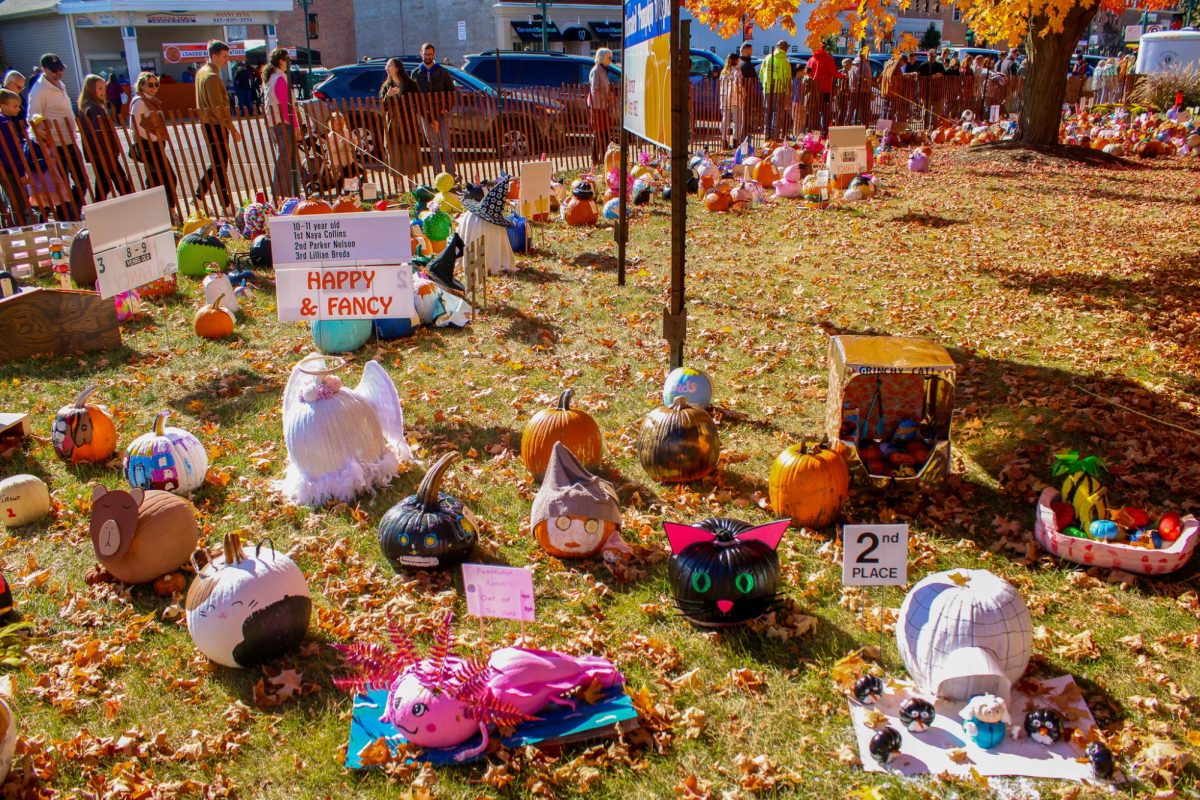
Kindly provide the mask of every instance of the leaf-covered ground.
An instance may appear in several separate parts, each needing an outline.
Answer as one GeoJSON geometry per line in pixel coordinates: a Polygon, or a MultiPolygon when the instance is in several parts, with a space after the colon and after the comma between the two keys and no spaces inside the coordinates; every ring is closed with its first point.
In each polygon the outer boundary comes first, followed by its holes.
{"type": "MultiPolygon", "coordinates": [[[[659,333],[668,284],[668,210],[661,204],[635,214],[628,286],[618,289],[611,230],[541,227],[518,275],[489,281],[490,313],[465,331],[432,330],[356,353],[348,381],[374,356],[386,366],[400,390],[413,451],[426,465],[448,448],[464,454],[445,484],[487,522],[481,559],[535,568],[539,619],[527,632],[535,644],[606,655],[624,669],[647,730],[626,739],[550,752],[500,752],[484,766],[433,771],[395,765],[364,775],[342,769],[351,701],[330,686],[340,660],[330,644],[377,637],[390,618],[426,639],[445,610],[466,611],[454,575],[397,576],[380,554],[374,530],[384,511],[415,488],[423,469],[406,470],[384,491],[357,504],[312,511],[287,507],[269,488],[285,467],[279,405],[289,369],[312,346],[305,328],[278,322],[266,275],[232,342],[200,342],[190,329],[200,287],[185,280],[181,295],[154,308],[150,320],[129,326],[120,351],[0,367],[0,409],[32,411],[39,440],[0,464],[4,474],[30,471],[48,480],[56,503],[52,520],[5,536],[0,563],[38,637],[0,687],[14,694],[23,738],[4,796],[126,798],[209,796],[284,798],[435,796],[744,797],[775,792],[815,797],[1079,796],[1079,787],[1034,782],[902,781],[859,770],[840,679],[883,638],[882,671],[903,674],[889,628],[902,596],[842,590],[834,530],[790,531],[780,550],[788,604],[776,616],[739,633],[716,634],[692,628],[672,611],[661,522],[724,514],[760,522],[769,464],[784,445],[823,433],[829,333],[868,332],[930,336],[949,347],[959,367],[953,476],[942,489],[922,495],[880,498],[856,490],[845,514],[849,521],[908,521],[913,530],[910,577],[938,568],[986,566],[1020,587],[1037,625],[1035,674],[1074,673],[1139,795],[1192,796],[1199,771],[1186,763],[1200,744],[1200,603],[1191,566],[1169,580],[1113,580],[1040,555],[1031,538],[1033,499],[1049,478],[1053,452],[1069,446],[1108,460],[1116,499],[1158,509],[1200,509],[1200,245],[1196,222],[1200,172],[1183,160],[1128,170],[954,161],[943,149],[926,176],[884,167],[882,197],[817,213],[789,200],[745,216],[709,215],[692,204],[688,230],[689,362],[713,376],[723,449],[719,474],[700,484],[671,488],[650,482],[633,455],[638,424],[658,398],[668,359],[659,333]],[[94,560],[87,530],[90,482],[122,486],[118,469],[64,467],[48,445],[51,418],[90,381],[117,415],[121,447],[146,430],[161,408],[207,443],[214,466],[195,499],[209,546],[235,528],[292,552],[309,578],[316,602],[310,636],[300,653],[256,673],[214,668],[194,650],[181,618],[181,599],[83,581],[94,560]],[[605,431],[606,473],[618,485],[637,558],[609,570],[599,562],[566,565],[541,553],[527,528],[534,485],[517,458],[522,424],[568,385],[605,431]]],[[[495,620],[486,626],[487,646],[513,642],[516,627],[495,620]]],[[[474,619],[457,627],[466,648],[484,654],[474,619]]]]}

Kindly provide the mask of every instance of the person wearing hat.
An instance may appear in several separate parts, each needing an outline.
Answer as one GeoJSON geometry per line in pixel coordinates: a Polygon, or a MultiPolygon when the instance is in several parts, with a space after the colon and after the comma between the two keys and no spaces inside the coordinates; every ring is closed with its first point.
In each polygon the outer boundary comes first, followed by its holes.
{"type": "Polygon", "coordinates": [[[738,68],[740,72],[740,81],[739,92],[743,102],[742,111],[740,118],[735,126],[734,139],[735,145],[740,145],[755,127],[758,112],[756,99],[761,95],[758,75],[752,62],[753,52],[753,43],[745,40],[740,47],[738,68]]]}
{"type": "Polygon", "coordinates": [[[74,105],[68,93],[64,81],[66,65],[56,54],[48,53],[41,57],[42,77],[34,84],[29,93],[27,112],[30,118],[37,114],[44,118],[67,184],[74,207],[68,209],[73,220],[80,217],[87,180],[82,156],[76,143],[77,125],[74,105]]]}
{"type": "Polygon", "coordinates": [[[481,237],[484,244],[484,256],[488,274],[497,274],[515,271],[515,255],[506,229],[514,225],[509,213],[507,198],[511,177],[504,174],[501,179],[487,191],[481,200],[464,199],[463,204],[467,211],[459,217],[457,232],[464,248],[481,237]]]}
{"type": "Polygon", "coordinates": [[[559,558],[588,558],[602,552],[607,556],[614,551],[631,552],[620,535],[622,517],[615,489],[611,483],[591,473],[582,466],[572,451],[561,442],[555,442],[541,486],[533,501],[530,522],[536,540],[548,553],[559,558]]]}
{"type": "Polygon", "coordinates": [[[760,67],[759,76],[763,92],[765,112],[764,134],[767,140],[776,140],[781,139],[786,127],[786,114],[792,79],[792,69],[787,57],[789,43],[785,40],[779,40],[771,54],[764,59],[760,67]]]}

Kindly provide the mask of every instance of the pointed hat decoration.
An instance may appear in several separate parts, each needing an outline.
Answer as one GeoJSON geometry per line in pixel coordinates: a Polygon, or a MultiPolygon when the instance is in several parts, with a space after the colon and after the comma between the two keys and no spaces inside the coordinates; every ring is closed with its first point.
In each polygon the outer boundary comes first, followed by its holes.
{"type": "Polygon", "coordinates": [[[514,224],[507,214],[508,207],[507,198],[511,176],[504,175],[483,197],[481,201],[466,199],[462,203],[467,210],[486,222],[503,227],[510,227],[514,224]]]}
{"type": "Polygon", "coordinates": [[[581,465],[570,449],[558,441],[554,446],[540,490],[534,498],[531,515],[531,526],[536,527],[540,522],[562,516],[578,517],[611,522],[620,527],[621,513],[615,489],[611,483],[592,474],[581,465]]]}

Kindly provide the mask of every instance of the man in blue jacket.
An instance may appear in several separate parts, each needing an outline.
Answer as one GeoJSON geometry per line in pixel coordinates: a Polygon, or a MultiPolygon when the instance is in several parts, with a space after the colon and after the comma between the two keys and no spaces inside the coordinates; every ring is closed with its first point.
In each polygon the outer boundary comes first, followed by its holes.
{"type": "Polygon", "coordinates": [[[420,108],[419,121],[430,147],[433,160],[440,171],[454,174],[454,162],[451,145],[449,113],[455,102],[455,86],[450,73],[436,62],[434,44],[424,43],[421,48],[422,63],[413,69],[410,76],[416,83],[420,94],[424,95],[420,108]]]}

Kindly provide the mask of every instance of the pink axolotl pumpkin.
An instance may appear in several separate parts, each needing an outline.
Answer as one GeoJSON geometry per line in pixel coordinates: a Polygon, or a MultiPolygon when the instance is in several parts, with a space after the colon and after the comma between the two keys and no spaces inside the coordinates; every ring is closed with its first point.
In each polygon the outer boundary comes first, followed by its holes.
{"type": "Polygon", "coordinates": [[[360,678],[334,681],[343,689],[359,692],[388,686],[389,691],[381,721],[394,725],[410,743],[433,749],[452,748],[467,742],[478,732],[483,739],[479,745],[455,755],[458,762],[475,756],[488,749],[492,725],[510,727],[531,719],[550,703],[575,708],[575,702],[563,696],[595,682],[604,689],[624,683],[623,675],[607,659],[587,656],[577,657],[558,652],[512,647],[494,651],[486,664],[467,660],[453,654],[450,614],[428,658],[417,660],[411,643],[405,633],[393,627],[391,636],[396,652],[382,659],[379,646],[363,644],[341,647],[349,662],[363,669],[360,678]]]}

